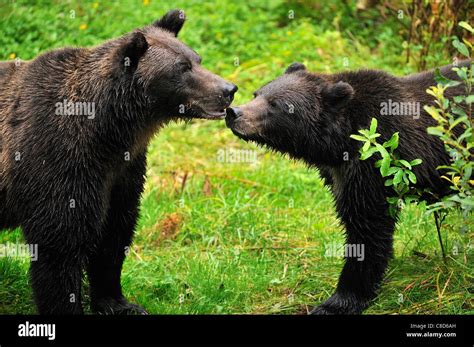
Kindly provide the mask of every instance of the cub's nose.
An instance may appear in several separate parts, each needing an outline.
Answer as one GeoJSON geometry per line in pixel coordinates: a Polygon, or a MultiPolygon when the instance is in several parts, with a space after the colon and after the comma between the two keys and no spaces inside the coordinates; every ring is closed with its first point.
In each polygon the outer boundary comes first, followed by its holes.
{"type": "Polygon", "coordinates": [[[242,116],[242,111],[237,107],[228,107],[226,110],[227,117],[225,118],[231,119],[235,119],[241,116],[242,116]]]}
{"type": "Polygon", "coordinates": [[[239,88],[235,85],[231,83],[226,83],[226,87],[225,85],[223,92],[223,96],[226,98],[231,98],[229,99],[233,100],[234,95],[238,89],[239,88]]]}

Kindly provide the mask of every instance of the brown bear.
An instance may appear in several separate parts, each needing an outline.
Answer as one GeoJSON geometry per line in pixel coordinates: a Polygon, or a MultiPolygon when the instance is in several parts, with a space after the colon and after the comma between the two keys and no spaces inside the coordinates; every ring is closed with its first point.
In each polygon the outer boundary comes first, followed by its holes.
{"type": "Polygon", "coordinates": [[[152,24],[92,48],[64,48],[45,53],[31,61],[0,63],[0,229],[21,227],[27,243],[38,245],[38,259],[31,262],[30,272],[35,300],[39,314],[79,314],[83,312],[81,301],[81,279],[85,269],[89,278],[92,311],[100,313],[146,313],[139,306],[128,303],[122,294],[120,281],[122,265],[136,225],[145,176],[147,145],[153,135],[170,120],[198,118],[216,119],[225,117],[225,108],[230,105],[237,87],[203,68],[198,54],[176,38],[185,21],[183,11],[173,10],[152,24]]]}
{"type": "MultiPolygon", "coordinates": [[[[313,310],[314,314],[360,314],[376,296],[392,253],[393,235],[396,219],[387,214],[388,206],[386,198],[393,195],[392,188],[384,186],[384,180],[374,166],[375,156],[368,160],[359,160],[360,143],[350,138],[350,134],[357,134],[359,129],[368,128],[372,117],[377,117],[382,141],[388,140],[393,133],[399,132],[399,145],[397,151],[401,158],[409,160],[422,158],[422,164],[414,167],[418,188],[427,188],[441,195],[449,189],[436,167],[449,163],[450,159],[439,139],[427,133],[427,128],[437,123],[423,109],[423,105],[433,103],[432,97],[426,93],[426,89],[436,84],[433,70],[403,77],[396,77],[381,71],[365,70],[328,75],[309,73],[303,64],[295,63],[288,67],[286,73],[255,92],[255,98],[247,104],[227,109],[226,122],[235,135],[245,140],[249,140],[304,161],[311,167],[317,168],[334,195],[337,213],[346,228],[347,245],[353,250],[360,250],[365,254],[352,254],[346,251],[345,262],[336,291],[328,300],[313,310]],[[410,114],[392,114],[386,110],[388,104],[403,106],[403,103],[412,103],[414,112],[410,114]]],[[[458,79],[451,66],[441,67],[441,73],[451,79],[458,79]]],[[[447,89],[446,97],[452,97],[464,91],[464,86],[447,89]]],[[[458,66],[469,66],[470,62],[464,61],[458,66]]]]}

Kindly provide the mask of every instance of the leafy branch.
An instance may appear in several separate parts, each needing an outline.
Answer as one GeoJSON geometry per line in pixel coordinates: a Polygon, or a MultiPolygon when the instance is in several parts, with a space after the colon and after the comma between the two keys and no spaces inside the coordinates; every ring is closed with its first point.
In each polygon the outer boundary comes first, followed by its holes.
{"type": "Polygon", "coordinates": [[[380,144],[377,140],[381,135],[376,132],[378,123],[376,118],[372,118],[369,129],[362,129],[358,131],[360,135],[351,135],[351,138],[364,143],[359,150],[361,160],[367,160],[377,153],[382,157],[375,162],[375,167],[379,168],[381,176],[385,178],[385,186],[392,187],[395,195],[387,198],[389,205],[389,214],[394,217],[399,207],[403,202],[407,203],[418,200],[421,194],[418,189],[413,186],[417,183],[416,175],[412,172],[413,167],[422,163],[422,159],[415,159],[410,162],[404,159],[401,159],[395,151],[398,147],[399,143],[399,132],[394,133],[389,140],[380,144]]]}

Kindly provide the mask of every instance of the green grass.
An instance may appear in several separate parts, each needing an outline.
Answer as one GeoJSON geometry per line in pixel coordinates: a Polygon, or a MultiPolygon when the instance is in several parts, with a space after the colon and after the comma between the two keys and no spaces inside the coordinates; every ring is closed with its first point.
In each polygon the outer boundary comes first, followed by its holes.
{"type": "MultiPolygon", "coordinates": [[[[122,282],[126,296],[152,313],[303,313],[330,296],[336,285],[342,264],[342,259],[325,256],[325,250],[330,244],[343,242],[343,229],[337,220],[331,195],[323,185],[316,171],[310,170],[303,165],[235,138],[222,122],[193,121],[187,124],[173,124],[162,130],[154,139],[149,149],[146,190],[141,203],[141,214],[133,247],[125,263],[122,282]],[[246,149],[256,152],[257,163],[227,163],[219,160],[219,150],[246,149]]],[[[236,104],[249,100],[253,91],[279,74],[293,61],[302,61],[313,71],[333,72],[345,69],[376,68],[399,74],[414,72],[413,67],[404,63],[400,40],[390,27],[382,27],[372,33],[372,38],[342,29],[338,22],[343,11],[338,2],[330,3],[320,15],[304,16],[298,9],[295,20],[287,20],[289,4],[282,1],[260,1],[254,4],[191,1],[175,1],[173,7],[183,8],[189,17],[179,37],[202,55],[204,66],[239,85],[236,104]]],[[[406,314],[474,314],[472,253],[473,221],[466,225],[458,215],[449,216],[444,236],[450,256],[447,265],[443,263],[432,217],[427,217],[423,206],[408,206],[403,211],[395,238],[395,254],[379,297],[366,313],[375,314],[399,313],[406,314]]],[[[147,6],[141,1],[123,1],[98,3],[73,1],[59,2],[36,1],[34,6],[23,0],[0,5],[0,61],[19,57],[27,60],[48,49],[70,45],[93,45],[153,21],[170,8],[164,3],[152,0],[147,6]],[[72,9],[76,12],[74,20],[68,17],[72,9]]],[[[0,313],[34,313],[27,273],[28,261],[16,258],[0,258],[0,313]]],[[[21,233],[17,230],[0,234],[0,243],[21,241],[21,233]]],[[[439,65],[449,62],[449,57],[439,57],[439,65]]]]}

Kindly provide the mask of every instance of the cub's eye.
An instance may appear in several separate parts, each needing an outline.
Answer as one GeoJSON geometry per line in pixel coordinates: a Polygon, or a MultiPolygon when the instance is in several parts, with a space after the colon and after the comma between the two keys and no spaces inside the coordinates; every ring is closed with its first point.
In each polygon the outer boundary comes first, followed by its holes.
{"type": "Polygon", "coordinates": [[[179,63],[179,67],[182,72],[184,72],[188,71],[192,69],[192,64],[189,62],[184,61],[184,62],[179,63]]]}
{"type": "Polygon", "coordinates": [[[278,106],[276,102],[273,100],[269,100],[268,103],[272,108],[276,108],[278,106]]]}

